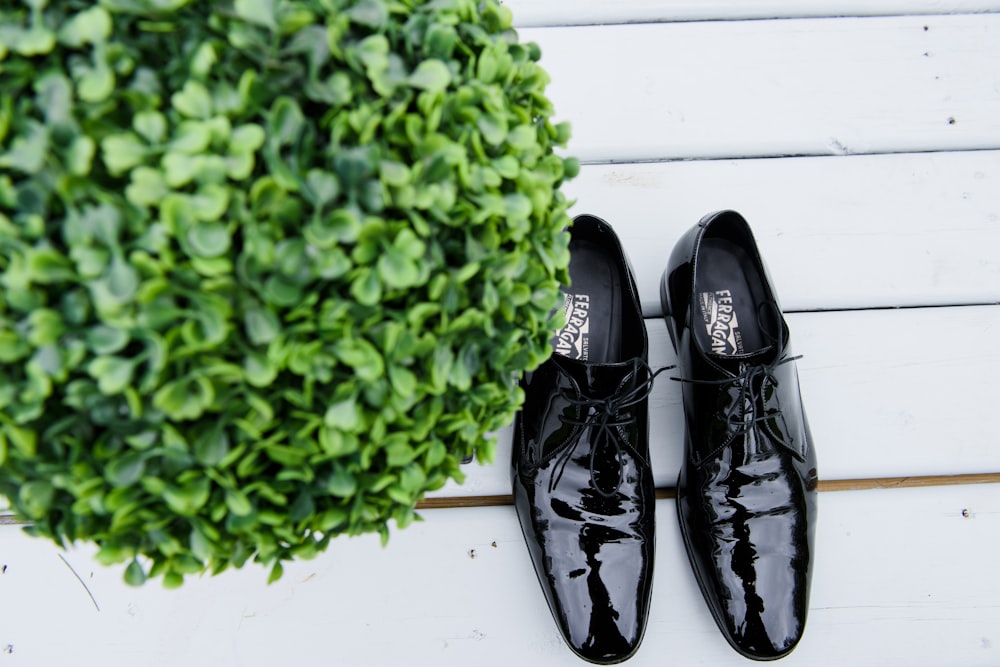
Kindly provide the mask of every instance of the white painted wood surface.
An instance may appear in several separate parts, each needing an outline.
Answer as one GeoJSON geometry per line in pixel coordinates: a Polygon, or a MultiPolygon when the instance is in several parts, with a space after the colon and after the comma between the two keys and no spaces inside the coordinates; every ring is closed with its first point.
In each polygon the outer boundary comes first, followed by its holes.
{"type": "MultiPolygon", "coordinates": [[[[512,507],[426,511],[426,521],[393,536],[385,551],[373,537],[341,541],[315,560],[291,565],[282,580],[268,588],[265,570],[255,567],[190,582],[175,592],[153,586],[133,590],[120,582],[120,569],[95,567],[89,549],[73,549],[65,555],[8,527],[0,532],[0,559],[8,568],[0,577],[0,665],[99,665],[103,667],[213,667],[459,665],[522,665],[569,666],[582,664],[562,644],[537,584],[512,507]]],[[[821,493],[811,610],[804,640],[781,665],[818,667],[1000,665],[1000,625],[997,621],[1000,579],[995,573],[995,547],[1000,528],[1000,498],[994,485],[911,490],[821,493]]],[[[657,552],[650,618],[644,642],[629,666],[747,665],[722,639],[702,601],[681,544],[672,500],[657,501],[657,552]]]]}
{"type": "Polygon", "coordinates": [[[646,317],[659,316],[659,279],[678,237],[707,213],[728,207],[739,211],[748,219],[774,278],[784,309],[801,310],[917,306],[1000,302],[1000,267],[996,250],[1000,242],[1000,150],[808,158],[717,160],[583,166],[580,175],[566,186],[567,195],[576,200],[572,213],[590,213],[606,218],[622,238],[634,267],[646,317]]]}
{"type": "MultiPolygon", "coordinates": [[[[1000,448],[991,416],[996,410],[996,393],[987,390],[993,377],[1000,377],[1000,349],[993,345],[967,347],[966,341],[992,341],[1000,338],[1000,306],[982,306],[892,310],[862,310],[828,313],[798,313],[787,315],[795,352],[804,356],[797,363],[806,410],[816,442],[820,479],[838,480],[884,477],[987,473],[1000,471],[1000,448]]],[[[650,398],[651,461],[657,487],[674,486],[683,452],[683,419],[679,383],[668,380],[669,370],[658,378],[650,398]]],[[[467,481],[461,486],[451,484],[433,497],[510,494],[509,467],[512,428],[499,432],[496,465],[466,465],[467,481]]],[[[663,320],[646,320],[650,338],[650,362],[654,368],[676,363],[663,320]]]]}
{"type": "Polygon", "coordinates": [[[828,155],[1000,148],[1000,14],[948,16],[703,22],[523,29],[520,36],[542,46],[542,62],[553,78],[549,91],[558,114],[572,120],[574,133],[569,152],[588,162],[799,155],[828,155]]]}
{"type": "MultiPolygon", "coordinates": [[[[651,340],[651,363],[673,363],[657,300],[658,276],[677,237],[708,211],[735,207],[751,221],[788,314],[823,480],[1000,472],[1000,444],[993,428],[1000,325],[1000,13],[997,0],[613,0],[509,0],[519,26],[523,37],[541,44],[557,111],[575,126],[570,152],[586,162],[580,176],[566,187],[578,213],[600,214],[618,229],[636,269],[651,340]]],[[[395,535],[384,551],[373,536],[338,542],[316,560],[291,564],[283,580],[268,588],[265,571],[256,567],[190,582],[178,591],[123,586],[120,569],[97,566],[90,546],[63,552],[0,524],[0,666],[45,667],[327,665],[581,665],[563,645],[538,587],[512,507],[424,510],[425,521],[395,535]]],[[[782,665],[840,666],[1000,665],[1000,580],[994,564],[1000,526],[1000,484],[821,493],[811,615],[804,641],[782,665]]],[[[660,500],[653,609],[645,643],[630,665],[747,665],[723,640],[698,593],[680,542],[672,500],[660,500]]],[[[672,486],[680,460],[681,415],[678,387],[663,375],[650,398],[654,472],[659,486],[672,486]]],[[[467,465],[468,480],[435,496],[508,494],[509,428],[501,433],[495,466],[467,465]]]]}
{"type": "Polygon", "coordinates": [[[523,27],[610,24],[649,22],[824,17],[848,17],[993,12],[1000,11],[1000,4],[995,0],[613,0],[576,0],[569,2],[562,0],[502,0],[513,13],[516,25],[523,27]]]}

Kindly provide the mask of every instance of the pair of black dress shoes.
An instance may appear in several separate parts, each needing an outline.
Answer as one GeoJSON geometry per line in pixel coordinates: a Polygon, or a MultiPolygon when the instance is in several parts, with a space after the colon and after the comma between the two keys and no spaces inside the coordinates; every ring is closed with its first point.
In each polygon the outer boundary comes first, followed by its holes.
{"type": "MultiPolygon", "coordinates": [[[[747,222],[735,211],[722,211],[706,216],[677,243],[663,276],[660,296],[678,361],[675,379],[682,383],[685,421],[685,452],[677,486],[677,509],[682,535],[698,584],[718,626],[733,648],[748,658],[766,660],[784,657],[799,641],[806,621],[816,510],[816,462],[789,344],[789,332],[747,222]]],[[[655,489],[650,464],[647,397],[657,374],[647,362],[647,337],[635,282],[622,246],[611,227],[598,217],[577,216],[571,230],[570,286],[565,289],[566,324],[553,340],[554,355],[524,380],[525,404],[515,424],[512,477],[515,506],[538,578],[552,613],[568,645],[582,659],[601,664],[619,663],[633,655],[642,639],[650,601],[654,555],[655,489]]]]}

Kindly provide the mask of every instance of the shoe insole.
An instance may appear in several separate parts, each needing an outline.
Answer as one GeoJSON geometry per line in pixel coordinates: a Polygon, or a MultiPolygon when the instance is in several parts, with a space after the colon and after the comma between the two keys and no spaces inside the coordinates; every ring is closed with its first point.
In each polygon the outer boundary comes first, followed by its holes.
{"type": "MultiPolygon", "coordinates": [[[[773,337],[768,336],[763,327],[767,325],[761,322],[762,304],[767,303],[767,291],[760,278],[760,272],[750,256],[742,247],[725,239],[704,238],[701,245],[695,280],[699,310],[693,315],[701,317],[701,324],[693,326],[699,347],[704,351],[721,356],[728,356],[752,354],[774,343],[773,337]]],[[[765,317],[770,316],[770,309],[765,309],[765,317]]]]}
{"type": "Polygon", "coordinates": [[[621,271],[605,249],[590,241],[575,240],[570,242],[570,286],[564,288],[566,323],[554,337],[552,342],[555,352],[569,358],[596,363],[612,363],[621,361],[621,296],[622,280],[621,271]]]}

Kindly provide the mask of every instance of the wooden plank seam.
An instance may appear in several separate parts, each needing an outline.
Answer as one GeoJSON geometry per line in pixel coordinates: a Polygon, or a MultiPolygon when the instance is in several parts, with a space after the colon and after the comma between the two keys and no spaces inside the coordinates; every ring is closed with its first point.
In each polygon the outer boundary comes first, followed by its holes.
{"type": "MultiPolygon", "coordinates": [[[[945,475],[936,475],[824,480],[819,480],[819,491],[826,492],[912,488],[1000,483],[1000,472],[945,475]]],[[[490,495],[443,497],[426,499],[417,503],[417,510],[503,506],[513,505],[513,498],[510,494],[490,495]]],[[[29,521],[22,520],[11,514],[0,514],[0,525],[29,525],[29,521]]],[[[671,499],[676,497],[676,489],[672,487],[661,487],[656,490],[656,499],[671,499]]]]}

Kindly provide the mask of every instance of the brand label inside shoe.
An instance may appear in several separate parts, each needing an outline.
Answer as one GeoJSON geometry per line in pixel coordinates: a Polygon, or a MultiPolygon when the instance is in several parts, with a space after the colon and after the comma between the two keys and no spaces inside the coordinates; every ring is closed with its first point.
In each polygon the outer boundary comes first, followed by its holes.
{"type": "Polygon", "coordinates": [[[555,352],[572,359],[587,361],[589,355],[590,330],[589,323],[591,302],[588,294],[572,294],[566,293],[565,298],[565,325],[557,334],[555,338],[555,352]]]}
{"type": "Polygon", "coordinates": [[[699,302],[704,323],[711,342],[711,352],[721,356],[730,356],[744,353],[744,346],[737,316],[733,306],[733,299],[730,290],[717,290],[713,292],[703,292],[699,294],[699,302]]]}

